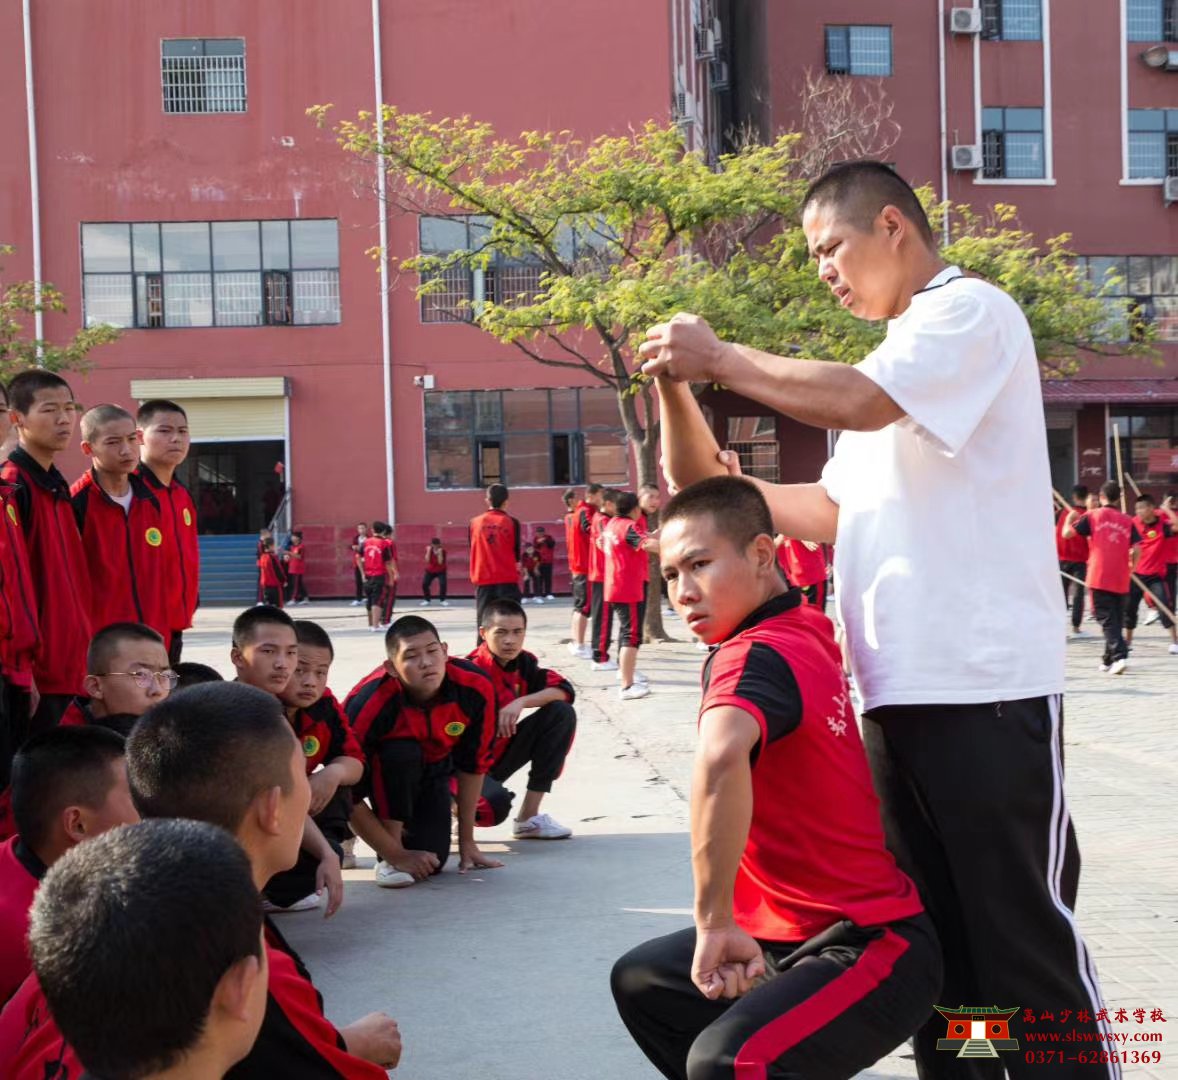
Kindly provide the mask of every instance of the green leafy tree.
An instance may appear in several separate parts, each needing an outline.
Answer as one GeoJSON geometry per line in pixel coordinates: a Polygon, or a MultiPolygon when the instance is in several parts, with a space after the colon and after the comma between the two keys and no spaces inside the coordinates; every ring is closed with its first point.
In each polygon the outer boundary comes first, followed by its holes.
{"type": "MultiPolygon", "coordinates": [[[[40,297],[32,281],[19,281],[0,285],[0,377],[6,380],[17,372],[39,364],[51,371],[84,370],[89,353],[95,348],[113,341],[119,336],[118,330],[108,325],[80,329],[67,343],[59,344],[37,339],[26,332],[26,325],[37,312],[66,312],[63,295],[51,284],[41,282],[40,297]]],[[[0,257],[12,255],[12,247],[0,245],[0,257]]]]}

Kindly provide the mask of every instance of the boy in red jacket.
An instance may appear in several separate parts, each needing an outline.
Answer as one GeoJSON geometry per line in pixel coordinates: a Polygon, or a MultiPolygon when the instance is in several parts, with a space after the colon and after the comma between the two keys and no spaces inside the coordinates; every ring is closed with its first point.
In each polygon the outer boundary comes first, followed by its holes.
{"type": "Polygon", "coordinates": [[[1160,511],[1151,495],[1144,493],[1137,496],[1135,524],[1142,538],[1135,572],[1143,584],[1131,580],[1125,619],[1125,643],[1131,647],[1140,604],[1147,590],[1158,603],[1157,610],[1163,628],[1169,631],[1171,637],[1170,654],[1178,656],[1178,628],[1163,608],[1173,609],[1175,599],[1167,586],[1167,555],[1171,538],[1178,530],[1178,515],[1164,506],[1160,511]]]}
{"type": "Polygon", "coordinates": [[[447,592],[448,573],[447,566],[447,553],[439,537],[433,537],[425,551],[425,569],[422,583],[423,599],[419,606],[426,607],[431,605],[433,584],[437,582],[439,589],[439,599],[441,607],[448,607],[447,592]]]}
{"type": "Polygon", "coordinates": [[[649,539],[639,519],[640,509],[638,497],[632,492],[621,492],[616,499],[616,515],[606,523],[602,538],[605,560],[604,598],[606,603],[601,641],[607,650],[613,620],[616,615],[619,624],[618,653],[622,701],[646,697],[650,692],[647,684],[636,676],[637,655],[643,632],[647,585],[645,578],[649,550],[657,550],[657,542],[649,539]]]}
{"type": "MultiPolygon", "coordinates": [[[[1068,538],[1063,538],[1063,528],[1068,516],[1068,510],[1061,507],[1056,516],[1056,545],[1061,573],[1070,576],[1061,578],[1066,608],[1070,604],[1072,637],[1084,636],[1081,627],[1084,609],[1085,586],[1069,579],[1075,578],[1080,582],[1085,581],[1088,558],[1088,541],[1082,536],[1075,534],[1068,538]]],[[[1084,485],[1077,484],[1072,489],[1072,506],[1081,516],[1088,510],[1089,489],[1084,485]]]]}
{"type": "Polygon", "coordinates": [[[286,580],[285,572],[278,556],[273,537],[258,542],[261,552],[258,562],[259,571],[260,603],[279,608],[283,608],[283,597],[286,580]]]}
{"type": "Polygon", "coordinates": [[[288,547],[283,557],[285,563],[290,588],[289,599],[291,605],[310,603],[304,582],[305,566],[305,550],[302,533],[297,531],[292,531],[288,547]]]}
{"type": "Polygon", "coordinates": [[[85,654],[91,635],[89,616],[91,601],[86,555],[70,501],[69,485],[54,464],[57,455],[70,446],[76,422],[76,406],[70,385],[58,375],[38,368],[15,375],[9,387],[12,416],[19,434],[20,445],[0,468],[0,478],[15,487],[10,504],[23,529],[41,639],[32,672],[39,701],[31,720],[31,730],[42,730],[57,723],[75,693],[80,692],[85,670],[85,654]]]}
{"type": "Polygon", "coordinates": [[[117,405],[103,404],[89,410],[81,419],[82,451],[91,458],[92,465],[70,488],[74,511],[83,540],[91,586],[90,624],[96,630],[114,623],[131,622],[150,626],[168,642],[172,631],[171,605],[167,577],[172,568],[164,543],[161,504],[143,479],[135,474],[139,464],[139,439],[134,416],[117,405]]]}

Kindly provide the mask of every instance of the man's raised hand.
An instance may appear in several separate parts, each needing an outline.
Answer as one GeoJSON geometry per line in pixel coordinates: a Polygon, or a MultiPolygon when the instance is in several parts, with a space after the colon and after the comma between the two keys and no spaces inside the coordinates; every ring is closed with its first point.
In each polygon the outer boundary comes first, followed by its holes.
{"type": "Polygon", "coordinates": [[[647,341],[640,346],[639,353],[644,362],[641,369],[643,374],[683,382],[721,382],[724,361],[731,346],[721,342],[708,323],[696,314],[679,313],[666,322],[650,328],[647,332],[647,341]]]}

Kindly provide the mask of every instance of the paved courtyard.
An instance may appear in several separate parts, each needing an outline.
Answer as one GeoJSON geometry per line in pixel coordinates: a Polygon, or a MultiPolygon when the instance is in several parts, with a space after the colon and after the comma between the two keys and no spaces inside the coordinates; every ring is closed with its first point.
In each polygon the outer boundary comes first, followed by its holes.
{"type": "MultiPolygon", "coordinates": [[[[328,923],[315,912],[282,916],[282,929],[307,960],[333,1019],[343,1024],[375,1009],[398,1018],[407,1048],[396,1076],[411,1080],[650,1080],[658,1075],[631,1044],[612,1007],[607,975],[614,958],[636,942],[689,924],[691,897],[687,805],[701,654],[684,641],[645,648],[639,664],[652,681],[652,696],[637,702],[618,702],[613,674],[594,674],[566,653],[567,601],[530,609],[529,646],[543,661],[572,677],[578,689],[579,732],[570,763],[545,809],[577,832],[567,843],[511,842],[509,827],[482,831],[479,841],[507,863],[503,869],[460,876],[452,870],[412,889],[390,892],[373,885],[370,857],[347,873],[345,907],[328,923]]],[[[1069,800],[1084,857],[1077,917],[1097,963],[1115,1032],[1162,1033],[1160,1066],[1124,1065],[1127,1076],[1178,1076],[1178,982],[1178,658],[1166,655],[1167,640],[1156,625],[1140,632],[1129,673],[1115,678],[1097,672],[1101,643],[1096,625],[1088,623],[1089,637],[1070,642],[1065,744],[1069,800]],[[1140,1027],[1132,1014],[1139,1007],[1147,1013],[1140,1027]],[[1149,1021],[1158,1008],[1167,1022],[1149,1021]]],[[[294,608],[295,617],[316,618],[331,632],[338,652],[330,683],[340,696],[383,659],[382,638],[365,630],[361,611],[338,602],[294,608]]],[[[208,662],[229,675],[228,630],[234,611],[201,611],[196,628],[186,636],[186,658],[208,662]]],[[[473,645],[473,604],[458,601],[429,613],[457,655],[473,645]]],[[[916,1076],[906,1047],[865,1075],[882,1078],[916,1076]]],[[[676,619],[667,620],[671,636],[687,637],[676,619]]]]}

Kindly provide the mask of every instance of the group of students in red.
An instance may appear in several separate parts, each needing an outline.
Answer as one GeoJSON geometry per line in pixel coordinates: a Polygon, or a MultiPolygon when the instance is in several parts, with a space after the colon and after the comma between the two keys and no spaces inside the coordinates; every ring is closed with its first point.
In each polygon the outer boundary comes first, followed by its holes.
{"type": "Polygon", "coordinates": [[[263,528],[259,533],[257,548],[258,581],[257,586],[257,602],[280,607],[309,604],[310,600],[304,581],[306,570],[306,558],[303,534],[298,530],[292,530],[286,545],[280,552],[275,538],[269,528],[263,528]]]}
{"type": "MultiPolygon", "coordinates": [[[[527,768],[527,790],[511,825],[514,839],[564,840],[573,834],[541,809],[571,750],[576,728],[573,685],[525,649],[527,614],[515,600],[497,599],[484,610],[479,647],[463,659],[452,657],[433,624],[415,614],[395,620],[385,636],[385,660],[341,701],[328,688],[334,645],[323,627],[266,604],[249,607],[234,622],[229,658],[236,678],[231,684],[206,665],[170,662],[163,636],[141,622],[114,622],[88,643],[84,677],[58,724],[23,741],[12,766],[12,821],[0,850],[0,1037],[0,1075],[17,1078],[78,1074],[46,1070],[83,1066],[98,1075],[155,1075],[118,1071],[110,1064],[164,1036],[150,1024],[124,1048],[97,1032],[100,1009],[87,1017],[73,998],[62,950],[37,931],[39,919],[65,920],[63,905],[91,904],[94,891],[127,889],[127,867],[103,861],[145,842],[123,836],[81,863],[65,857],[112,829],[148,818],[188,818],[218,826],[235,836],[248,859],[255,958],[269,995],[260,1029],[245,1027],[240,992],[260,976],[252,965],[221,984],[244,954],[210,975],[203,1000],[212,1041],[224,1019],[245,1059],[221,1062],[230,1077],[375,1077],[398,1063],[401,1036],[393,1019],[376,1013],[338,1031],[328,1021],[306,970],[268,916],[323,907],[328,917],[343,903],[342,868],[356,861],[350,847],[358,835],[376,851],[375,880],[383,888],[405,888],[442,871],[450,855],[452,818],[457,817],[459,871],[502,866],[479,849],[474,828],[505,822],[516,798],[505,782],[527,768]],[[88,866],[84,893],[41,888],[67,872],[56,866],[88,866]],[[227,992],[235,1025],[218,1011],[227,992]]],[[[150,972],[151,926],[111,981],[103,981],[89,952],[72,959],[109,1000],[139,1000],[139,994],[113,997],[131,969],[156,988],[179,969],[191,983],[190,951],[208,961],[208,949],[175,936],[159,973],[150,972]]],[[[205,1053],[191,1023],[169,1055],[205,1053]]],[[[154,897],[159,881],[142,885],[154,897]]],[[[170,875],[169,858],[155,869],[170,875]]]]}
{"type": "MultiPolygon", "coordinates": [[[[99,404],[81,415],[81,447],[91,466],[70,485],[55,463],[70,446],[79,427],[78,408],[67,380],[42,368],[16,374],[7,387],[0,385],[0,443],[8,452],[0,467],[0,669],[2,679],[0,741],[0,786],[5,786],[12,753],[28,735],[55,726],[84,682],[87,649],[94,630],[118,621],[143,623],[159,634],[174,662],[180,658],[183,631],[191,626],[199,595],[199,555],[195,506],[190,494],[174,475],[188,454],[189,434],[185,410],[170,400],[145,401],[134,414],[115,404],[99,404]]],[[[126,676],[100,673],[107,686],[126,676]]]]}
{"type": "Polygon", "coordinates": [[[1057,547],[1066,606],[1070,609],[1072,636],[1081,636],[1086,592],[1090,598],[1093,614],[1102,627],[1105,644],[1100,669],[1113,675],[1126,671],[1141,603],[1147,597],[1162,625],[1170,634],[1169,654],[1178,656],[1178,630],[1173,619],[1178,571],[1178,500],[1172,493],[1159,505],[1150,493],[1137,493],[1134,517],[1117,508],[1123,494],[1119,484],[1109,480],[1094,496],[1084,484],[1073,487],[1071,507],[1060,506],[1056,518],[1057,547]]]}

